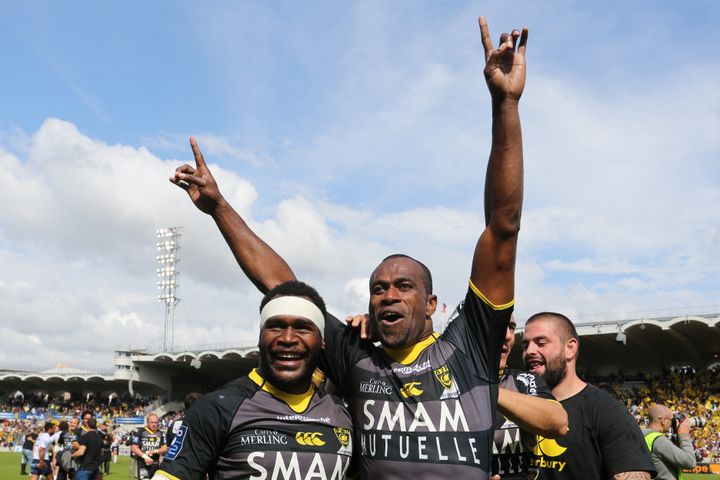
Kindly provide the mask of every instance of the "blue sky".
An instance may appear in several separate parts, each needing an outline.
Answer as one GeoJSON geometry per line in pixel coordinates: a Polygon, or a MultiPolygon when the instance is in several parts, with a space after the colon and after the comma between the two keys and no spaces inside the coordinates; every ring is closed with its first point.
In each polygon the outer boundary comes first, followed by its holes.
{"type": "Polygon", "coordinates": [[[261,234],[296,267],[299,275],[320,288],[337,314],[364,309],[366,277],[382,255],[401,250],[426,260],[435,274],[440,300],[452,305],[463,297],[472,246],[480,231],[484,172],[490,141],[489,99],[482,76],[483,58],[476,18],[485,13],[495,40],[503,30],[529,26],[528,81],[521,107],[526,165],[526,195],[518,265],[517,313],[521,320],[538,309],[556,309],[574,316],[656,311],[720,311],[720,180],[717,165],[720,125],[718,3],[714,2],[506,2],[487,5],[477,2],[315,2],[156,2],[97,3],[93,2],[7,2],[0,23],[0,48],[5,66],[0,85],[0,198],[8,207],[0,215],[0,305],[13,347],[0,354],[0,367],[47,368],[60,361],[82,366],[111,363],[109,350],[118,346],[157,344],[163,309],[154,299],[154,229],[170,225],[184,225],[181,297],[176,335],[180,343],[253,342],[256,337],[255,306],[259,298],[238,270],[211,223],[165,180],[175,167],[191,159],[186,136],[196,135],[226,194],[261,234]],[[65,333],[71,324],[95,340],[85,342],[65,333]],[[42,332],[54,334],[52,345],[42,332]]]}

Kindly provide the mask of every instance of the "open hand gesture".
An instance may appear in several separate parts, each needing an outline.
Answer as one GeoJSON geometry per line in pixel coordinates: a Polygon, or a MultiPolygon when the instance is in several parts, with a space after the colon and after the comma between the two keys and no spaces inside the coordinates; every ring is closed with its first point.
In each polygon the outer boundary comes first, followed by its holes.
{"type": "Polygon", "coordinates": [[[506,99],[519,100],[525,87],[526,71],[525,54],[528,35],[528,28],[523,28],[522,32],[514,30],[509,34],[504,32],[500,37],[500,41],[497,49],[494,48],[490,37],[488,25],[484,16],[479,16],[479,23],[486,62],[484,73],[487,85],[494,100],[502,100],[506,99]]]}
{"type": "Polygon", "coordinates": [[[175,184],[186,191],[197,208],[207,214],[212,214],[215,210],[224,200],[219,190],[217,183],[208,168],[205,162],[202,154],[194,137],[190,137],[190,143],[194,156],[196,165],[195,167],[185,164],[177,168],[173,176],[169,179],[171,183],[175,184]]]}

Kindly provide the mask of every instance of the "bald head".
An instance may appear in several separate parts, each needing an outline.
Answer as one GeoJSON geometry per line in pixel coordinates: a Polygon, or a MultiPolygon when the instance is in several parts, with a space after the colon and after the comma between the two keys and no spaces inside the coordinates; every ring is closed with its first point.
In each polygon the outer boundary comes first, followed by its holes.
{"type": "Polygon", "coordinates": [[[672,413],[670,409],[663,405],[657,404],[653,404],[649,409],[648,413],[649,421],[652,423],[661,421],[663,418],[672,417],[672,413]]]}
{"type": "Polygon", "coordinates": [[[669,431],[672,426],[673,412],[666,405],[654,404],[648,410],[649,427],[662,433],[669,431]]]}

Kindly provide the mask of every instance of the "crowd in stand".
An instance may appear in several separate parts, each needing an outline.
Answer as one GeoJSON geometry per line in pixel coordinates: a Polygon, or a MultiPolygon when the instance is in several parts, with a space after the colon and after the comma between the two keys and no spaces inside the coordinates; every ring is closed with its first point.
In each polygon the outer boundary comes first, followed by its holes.
{"type": "Polygon", "coordinates": [[[24,396],[19,395],[7,398],[5,402],[0,403],[0,412],[17,413],[47,414],[72,415],[84,410],[92,410],[97,416],[110,419],[116,417],[143,416],[151,400],[147,398],[138,398],[125,395],[121,397],[113,396],[107,400],[101,400],[90,396],[80,399],[65,395],[50,396],[46,394],[33,394],[24,396]]]}
{"type": "Polygon", "coordinates": [[[703,417],[707,423],[701,427],[693,428],[690,433],[694,444],[698,462],[720,463],[720,370],[705,370],[696,373],[693,369],[682,369],[657,378],[650,378],[646,376],[638,376],[630,378],[594,379],[594,383],[599,384],[603,381],[612,383],[616,394],[638,421],[639,425],[646,425],[648,410],[653,403],[664,404],[671,408],[677,417],[703,417]]]}

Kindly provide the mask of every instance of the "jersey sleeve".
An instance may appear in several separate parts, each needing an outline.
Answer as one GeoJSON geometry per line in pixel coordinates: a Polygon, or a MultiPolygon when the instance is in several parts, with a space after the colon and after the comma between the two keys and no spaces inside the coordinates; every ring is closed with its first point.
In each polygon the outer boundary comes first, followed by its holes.
{"type": "Polygon", "coordinates": [[[644,471],[650,472],[653,477],[656,471],[643,437],[641,430],[633,416],[616,400],[608,394],[603,393],[593,401],[604,403],[598,410],[603,412],[594,419],[599,436],[599,444],[603,461],[603,475],[606,479],[623,472],[644,471]]]}
{"type": "Polygon", "coordinates": [[[137,430],[135,431],[134,431],[130,439],[130,445],[136,445],[140,447],[141,445],[141,438],[142,430],[137,430]]]}
{"type": "Polygon", "coordinates": [[[367,348],[371,348],[372,343],[361,340],[359,330],[348,327],[334,316],[328,313],[325,318],[324,341],[325,345],[321,363],[321,368],[335,385],[339,387],[342,392],[348,392],[349,371],[351,367],[366,355],[367,348]]]}
{"type": "Polygon", "coordinates": [[[468,358],[474,367],[476,375],[494,383],[499,382],[499,369],[500,355],[506,331],[513,309],[513,301],[505,305],[496,306],[489,302],[479,290],[471,282],[464,301],[454,312],[450,322],[443,335],[448,340],[458,347],[468,358]]]}
{"type": "Polygon", "coordinates": [[[529,395],[552,400],[556,400],[552,394],[551,390],[547,385],[542,377],[536,375],[530,372],[513,372],[518,392],[529,395]]]}
{"type": "Polygon", "coordinates": [[[232,404],[228,402],[228,396],[218,393],[206,395],[195,403],[187,412],[186,417],[176,435],[174,442],[165,455],[160,470],[154,475],[153,479],[188,480],[200,480],[204,478],[206,473],[213,470],[219,456],[226,444],[232,417],[237,406],[236,402],[232,404]]]}

